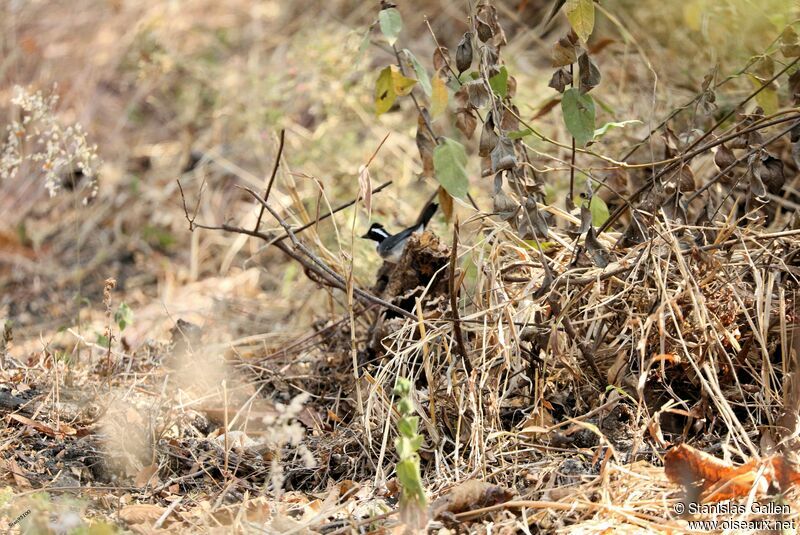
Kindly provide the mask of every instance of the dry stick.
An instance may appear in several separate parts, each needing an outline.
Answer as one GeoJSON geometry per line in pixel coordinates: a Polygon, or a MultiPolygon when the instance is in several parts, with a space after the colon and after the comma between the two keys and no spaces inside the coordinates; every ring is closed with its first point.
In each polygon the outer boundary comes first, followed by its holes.
{"type": "MultiPolygon", "coordinates": [[[[333,209],[329,212],[317,218],[316,219],[293,230],[295,234],[302,232],[337,213],[357,203],[358,197],[333,209]]],[[[196,211],[194,216],[189,217],[184,195],[180,181],[177,181],[183,201],[185,215],[190,224],[190,232],[195,227],[214,230],[222,230],[234,232],[238,232],[238,227],[226,226],[229,228],[216,227],[216,228],[198,224],[195,223],[196,211]]],[[[248,233],[252,236],[262,238],[270,244],[282,241],[290,236],[286,233],[277,238],[273,238],[256,230],[256,234],[248,233]]],[[[380,185],[372,191],[374,195],[392,184],[390,180],[380,185]]]]}
{"type": "MultiPolygon", "coordinates": [[[[298,249],[311,260],[312,264],[303,259],[302,264],[327,280],[335,282],[335,286],[344,291],[347,287],[345,280],[298,240],[290,226],[252,189],[244,187],[242,188],[262,204],[286,231],[294,245],[298,249]]],[[[416,316],[397,306],[358,288],[353,288],[354,294],[362,300],[373,304],[377,304],[409,319],[417,320],[416,316]]],[[[298,261],[301,257],[293,252],[283,243],[277,242],[274,244],[298,261]]]]}
{"type": "Polygon", "coordinates": [[[757,152],[764,149],[767,146],[791,131],[796,126],[800,123],[800,121],[796,121],[788,128],[783,130],[776,135],[752,149],[736,160],[724,169],[720,170],[716,175],[705,184],[690,195],[687,199],[687,203],[691,203],[696,198],[724,177],[727,173],[735,168],[735,166],[744,161],[757,152]]]}
{"type": "MultiPolygon", "coordinates": [[[[738,109],[754,98],[779,77],[800,61],[800,56],[788,64],[776,74],[757,89],[751,93],[728,112],[701,136],[692,143],[684,150],[684,154],[680,156],[679,160],[671,164],[667,165],[657,173],[648,181],[639,188],[629,197],[628,201],[633,202],[645,191],[651,188],[659,178],[675,168],[676,164],[682,164],[698,153],[692,154],[692,150],[712,134],[715,130],[736,113],[738,109]]],[[[626,209],[628,205],[627,203],[620,206],[598,230],[598,235],[608,229],[622,214],[626,209]]],[[[713,144],[705,148],[704,152],[713,144]]],[[[762,128],[767,126],[762,124],[762,128]]],[[[737,134],[741,135],[741,131],[737,134]]]]}
{"type": "MultiPolygon", "coordinates": [[[[358,201],[360,197],[356,197],[356,198],[333,209],[329,212],[319,217],[312,221],[293,230],[294,233],[297,234],[309,228],[339,212],[353,205],[358,201]]],[[[371,191],[374,194],[379,192],[392,184],[391,180],[383,183],[376,188],[371,191]]],[[[284,235],[276,239],[276,241],[282,241],[290,236],[285,232],[284,235]]]]}
{"type": "MultiPolygon", "coordinates": [[[[624,161],[628,159],[658,131],[662,128],[673,118],[700,100],[706,92],[706,90],[695,95],[691,100],[680,106],[672,110],[656,127],[652,129],[619,160],[624,161]]],[[[714,85],[713,90],[715,91],[730,81],[745,73],[747,69],[758,60],[753,57],[739,72],[730,75],[718,83],[714,85]]],[[[769,46],[771,47],[777,40],[776,38],[769,46]]]]}
{"type": "Polygon", "coordinates": [[[453,238],[453,243],[450,258],[450,267],[449,288],[451,311],[452,318],[457,350],[461,357],[466,372],[469,377],[472,373],[472,367],[464,342],[461,327],[458,309],[458,295],[460,288],[456,288],[456,267],[459,225],[457,218],[454,223],[453,238]]]}
{"type": "MultiPolygon", "coordinates": [[[[296,348],[312,340],[316,337],[323,335],[334,328],[341,326],[344,322],[349,321],[349,314],[340,319],[335,321],[315,332],[292,342],[288,345],[262,358],[261,361],[266,361],[286,354],[291,350],[296,348]]],[[[371,305],[358,312],[359,315],[372,309],[374,305],[371,305]]]]}
{"type": "MultiPolygon", "coordinates": [[[[285,129],[281,129],[279,145],[270,179],[269,181],[263,197],[264,201],[267,202],[276,177],[284,146],[285,136],[285,129]]],[[[254,228],[255,232],[259,230],[264,210],[264,206],[262,205],[254,228]]]]}
{"type": "MultiPolygon", "coordinates": [[[[727,134],[695,150],[661,162],[652,162],[652,165],[661,164],[671,164],[678,161],[686,161],[715,147],[723,144],[728,141],[754,131],[760,130],[796,119],[798,114],[777,119],[754,125],[750,127],[727,134]]],[[[633,201],[642,193],[651,187],[651,182],[647,182],[638,189],[632,193],[628,199],[623,199],[626,206],[620,206],[598,230],[598,234],[602,231],[607,230],[626,208],[632,208],[633,201]]],[[[658,178],[663,175],[660,173],[653,178],[658,178]]]]}
{"type": "MultiPolygon", "coordinates": [[[[580,336],[575,330],[568,316],[564,314],[561,320],[567,333],[575,342],[584,360],[589,366],[602,386],[606,381],[595,361],[594,356],[592,351],[585,342],[581,340],[580,336]]],[[[557,298],[552,291],[548,297],[553,313],[557,316],[561,314],[562,310],[557,298]]]]}
{"type": "MultiPolygon", "coordinates": [[[[566,204],[567,209],[570,210],[574,207],[574,186],[575,174],[576,152],[576,141],[574,136],[571,136],[571,155],[570,172],[569,193],[569,197],[566,204]]],[[[574,77],[573,68],[574,64],[569,65],[570,85],[574,90],[574,77]]]]}

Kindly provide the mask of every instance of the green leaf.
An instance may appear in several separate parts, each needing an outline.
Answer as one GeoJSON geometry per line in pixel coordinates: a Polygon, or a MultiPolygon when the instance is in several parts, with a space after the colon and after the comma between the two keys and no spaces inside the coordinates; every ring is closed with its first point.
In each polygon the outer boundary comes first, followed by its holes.
{"type": "Polygon", "coordinates": [[[497,74],[493,76],[489,79],[489,83],[493,91],[499,95],[503,98],[507,97],[508,85],[508,71],[504,65],[497,74]]]}
{"type": "Polygon", "coordinates": [[[117,324],[120,330],[120,331],[124,331],[126,327],[132,324],[133,320],[133,312],[127,304],[123,302],[120,305],[118,309],[114,315],[114,320],[117,324]]]}
{"type": "Polygon", "coordinates": [[[426,498],[424,489],[421,480],[419,463],[418,459],[406,459],[398,462],[396,469],[397,478],[403,491],[404,495],[415,500],[421,505],[426,504],[426,498]]]}
{"type": "Polygon", "coordinates": [[[397,451],[398,456],[402,459],[404,459],[412,457],[416,451],[413,447],[409,438],[403,436],[399,436],[395,441],[395,447],[397,451]]]}
{"type": "MultiPolygon", "coordinates": [[[[769,84],[760,91],[755,97],[757,102],[767,115],[771,115],[777,112],[779,105],[778,93],[774,84],[769,84]]],[[[759,89],[765,85],[763,80],[756,76],[748,73],[748,76],[754,89],[759,89]]]]}
{"type": "Polygon", "coordinates": [[[614,122],[610,122],[606,123],[602,126],[594,131],[594,138],[599,138],[606,134],[609,129],[614,128],[622,128],[630,124],[641,124],[641,121],[637,120],[625,120],[627,121],[614,122]]]}
{"type": "Polygon", "coordinates": [[[392,66],[392,84],[395,92],[398,96],[402,96],[410,94],[414,86],[417,82],[417,80],[403,76],[397,69],[395,66],[392,66]]]}
{"type": "Polygon", "coordinates": [[[587,42],[593,30],[595,21],[595,10],[593,0],[567,0],[565,8],[566,15],[573,29],[582,41],[587,42]]]}
{"type": "Polygon", "coordinates": [[[379,16],[379,22],[381,31],[387,39],[390,45],[394,45],[402,29],[402,18],[400,12],[395,8],[388,8],[380,11],[379,16]]]}
{"type": "Polygon", "coordinates": [[[467,155],[464,146],[458,142],[452,139],[444,137],[439,145],[435,148],[433,153],[435,176],[444,189],[453,197],[464,198],[467,194],[469,183],[466,171],[467,155]]]}
{"type": "Polygon", "coordinates": [[[430,78],[428,75],[426,70],[410,50],[404,49],[403,51],[411,63],[417,77],[419,83],[426,95],[431,96],[432,94],[432,86],[430,78]]]}
{"type": "Polygon", "coordinates": [[[507,137],[513,140],[520,139],[528,136],[533,134],[533,131],[530,129],[523,129],[525,130],[513,131],[507,133],[507,137]]]}
{"type": "Polygon", "coordinates": [[[405,417],[398,420],[398,430],[401,435],[410,439],[414,437],[417,433],[419,419],[415,416],[411,417],[405,417]]]}
{"type": "Polygon", "coordinates": [[[410,93],[417,81],[403,76],[398,70],[396,66],[392,65],[384,68],[380,73],[376,82],[375,97],[376,114],[381,115],[391,108],[398,96],[406,95],[410,93]]]}
{"type": "Polygon", "coordinates": [[[392,84],[392,71],[391,67],[385,67],[380,73],[376,82],[375,95],[375,100],[376,114],[381,115],[390,109],[396,100],[397,96],[392,84]]]}
{"type": "Polygon", "coordinates": [[[399,377],[396,382],[394,389],[394,393],[398,396],[409,396],[411,388],[411,384],[408,379],[403,377],[399,377]]]}
{"type": "Polygon", "coordinates": [[[431,116],[436,117],[446,110],[449,98],[449,93],[444,80],[436,73],[432,82],[431,107],[431,116]]]}
{"type": "Polygon", "coordinates": [[[596,227],[600,227],[609,219],[609,209],[603,199],[595,195],[591,198],[589,207],[592,217],[592,224],[596,227]]]}
{"type": "Polygon", "coordinates": [[[102,347],[108,347],[110,343],[109,339],[105,335],[99,334],[98,333],[96,340],[96,344],[102,347]]]}
{"type": "Polygon", "coordinates": [[[595,108],[593,100],[588,94],[581,94],[577,88],[571,88],[564,92],[561,104],[564,119],[567,129],[574,138],[578,146],[584,147],[588,141],[592,139],[594,135],[595,117],[595,108]]]}

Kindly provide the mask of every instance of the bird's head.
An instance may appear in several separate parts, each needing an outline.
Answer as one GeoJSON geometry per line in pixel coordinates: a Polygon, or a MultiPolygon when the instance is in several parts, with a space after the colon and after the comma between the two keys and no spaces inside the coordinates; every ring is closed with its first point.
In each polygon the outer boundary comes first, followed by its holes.
{"type": "Polygon", "coordinates": [[[385,229],[380,223],[373,223],[370,227],[366,234],[362,235],[361,237],[366,239],[370,239],[379,243],[380,243],[388,237],[389,233],[385,229]]]}

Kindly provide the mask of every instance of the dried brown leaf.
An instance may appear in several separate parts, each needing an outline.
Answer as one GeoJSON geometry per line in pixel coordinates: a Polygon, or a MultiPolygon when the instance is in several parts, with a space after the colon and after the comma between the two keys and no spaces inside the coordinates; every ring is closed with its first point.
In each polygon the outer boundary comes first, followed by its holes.
{"type": "Polygon", "coordinates": [[[25,473],[14,458],[12,457],[5,460],[5,467],[10,473],[16,485],[20,489],[27,489],[32,487],[31,483],[25,475],[25,473]]]}
{"type": "Polygon", "coordinates": [[[452,196],[442,187],[440,186],[437,193],[440,207],[445,217],[446,221],[451,221],[453,216],[454,208],[454,204],[452,196]]]}
{"type": "Polygon", "coordinates": [[[488,156],[496,146],[499,138],[494,129],[493,113],[489,113],[483,126],[479,142],[479,148],[478,152],[481,157],[488,156]]]}
{"type": "Polygon", "coordinates": [[[446,70],[448,65],[450,61],[449,51],[447,47],[439,46],[441,47],[437,47],[433,54],[433,65],[435,70],[438,71],[446,70]]]}
{"type": "Polygon", "coordinates": [[[601,78],[601,74],[598,67],[591,59],[588,54],[585,52],[578,57],[579,73],[579,89],[581,93],[586,93],[590,91],[600,83],[601,78]]]}
{"type": "Polygon", "coordinates": [[[158,505],[144,504],[131,504],[123,507],[119,512],[119,518],[128,524],[153,524],[159,519],[166,509],[158,505]]]}
{"type": "Polygon", "coordinates": [[[52,437],[61,437],[74,435],[78,432],[74,428],[66,424],[62,423],[59,425],[58,430],[44,423],[30,419],[22,415],[13,413],[8,415],[8,418],[24,425],[26,425],[40,432],[52,437]]]}
{"type": "Polygon", "coordinates": [[[154,463],[143,467],[135,477],[134,485],[139,488],[144,488],[150,483],[155,485],[158,484],[158,478],[152,476],[156,476],[159,468],[158,464],[154,463]]]}
{"type": "Polygon", "coordinates": [[[511,170],[515,168],[517,164],[517,160],[516,153],[512,139],[502,135],[497,141],[496,145],[491,152],[492,169],[493,173],[505,170],[511,170]]]}
{"type": "Polygon", "coordinates": [[[456,126],[466,138],[471,139],[477,126],[477,118],[471,110],[462,108],[456,112],[456,126]]]}
{"type": "Polygon", "coordinates": [[[562,67],[558,69],[554,72],[548,85],[550,87],[561,93],[565,92],[566,87],[572,83],[572,75],[568,71],[568,70],[562,67]]]}
{"type": "Polygon", "coordinates": [[[689,497],[696,497],[704,502],[715,502],[730,499],[748,497],[755,486],[757,498],[765,495],[771,484],[776,483],[783,492],[800,483],[800,475],[796,466],[783,456],[777,455],[760,461],[754,459],[738,467],[683,443],[667,451],[664,462],[665,473],[671,481],[684,487],[689,497]]]}
{"type": "Polygon", "coordinates": [[[456,66],[459,73],[460,74],[468,70],[471,66],[473,58],[472,32],[465,32],[461,40],[458,45],[456,52],[456,66]]]}
{"type": "Polygon", "coordinates": [[[508,501],[515,495],[509,489],[478,480],[468,480],[457,485],[444,495],[436,499],[430,506],[430,516],[435,519],[446,513],[454,514],[490,506],[508,501]]]}

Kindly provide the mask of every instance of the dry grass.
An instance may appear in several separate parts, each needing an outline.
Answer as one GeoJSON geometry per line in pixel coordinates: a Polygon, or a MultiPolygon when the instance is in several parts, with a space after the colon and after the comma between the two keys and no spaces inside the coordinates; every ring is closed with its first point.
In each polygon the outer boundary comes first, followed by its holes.
{"type": "MultiPolygon", "coordinates": [[[[263,191],[278,153],[278,130],[287,131],[270,204],[289,224],[301,226],[358,195],[358,168],[369,160],[373,183],[393,182],[373,198],[373,218],[397,229],[413,220],[436,186],[421,180],[411,108],[375,118],[372,109],[373,79],[394,58],[377,46],[359,58],[361,35],[376,13],[370,3],[134,2],[86,0],[72,6],[42,2],[8,2],[1,8],[0,107],[10,123],[21,118],[12,98],[15,85],[60,98],[44,122],[62,133],[77,123],[85,130],[65,146],[69,168],[98,164],[96,184],[80,174],[66,173],[57,196],[47,194],[55,174],[40,171],[38,159],[24,160],[15,176],[0,180],[0,318],[10,321],[0,347],[4,422],[0,444],[4,482],[0,528],[31,510],[13,530],[28,532],[228,532],[345,533],[399,529],[392,388],[398,375],[412,378],[421,422],[423,482],[430,496],[443,495],[457,483],[475,479],[511,489],[513,501],[456,513],[461,530],[521,532],[685,531],[688,523],[671,509],[681,496],[660,467],[667,446],[684,441],[734,462],[779,453],[793,455],[797,414],[797,206],[800,187],[786,136],[770,146],[786,163],[786,185],[758,219],[743,218],[744,200],[712,187],[721,216],[701,228],[657,219],[647,242],[622,246],[618,230],[600,234],[611,264],[596,268],[569,229],[580,221],[562,209],[569,167],[568,136],[556,111],[537,116],[536,126],[561,145],[530,140],[533,165],[547,186],[550,233],[545,244],[521,240],[507,224],[457,201],[460,325],[472,370],[468,374],[455,337],[448,290],[450,226],[438,216],[420,248],[438,259],[420,288],[402,286],[412,319],[388,315],[345,292],[323,287],[306,276],[301,266],[262,240],[234,233],[189,229],[181,195],[198,222],[253,228],[261,209],[241,187],[263,191]],[[134,311],[133,324],[122,330],[112,316],[123,301],[134,311]]],[[[632,143],[693,96],[714,60],[720,63],[718,103],[735,105],[753,89],[742,76],[727,80],[776,37],[774,30],[792,14],[779,2],[749,13],[747,3],[731,0],[722,18],[735,35],[719,34],[706,18],[696,30],[692,6],[666,14],[651,2],[604,4],[598,32],[614,40],[599,55],[603,74],[601,122],[637,118],[644,124],[617,131],[591,148],[606,159],[580,155],[581,173],[604,179],[632,143]],[[700,41],[702,54],[685,49],[700,41]]],[[[381,294],[374,281],[379,261],[360,235],[370,219],[360,202],[299,234],[313,254],[354,287],[381,294]]],[[[521,116],[535,117],[555,94],[547,88],[552,33],[543,40],[529,28],[541,1],[498,7],[511,41],[503,54],[517,79],[521,116]]],[[[426,11],[436,36],[453,49],[463,30],[463,6],[411,2],[403,6],[406,45],[426,60],[434,46],[420,12],[426,11]]],[[[616,186],[629,193],[648,177],[644,166],[625,169],[616,186]]],[[[654,140],[629,161],[636,164],[661,159],[664,144],[654,140]]],[[[695,108],[675,119],[676,132],[707,125],[695,108]]],[[[715,174],[712,151],[691,161],[695,177],[715,174]]],[[[471,183],[479,207],[490,206],[490,179],[471,183]]],[[[260,229],[275,238],[285,231],[267,212],[260,229]]],[[[798,109],[787,107],[773,117],[795,117],[798,109]]],[[[764,130],[764,140],[782,131],[783,124],[764,130]]]]}

